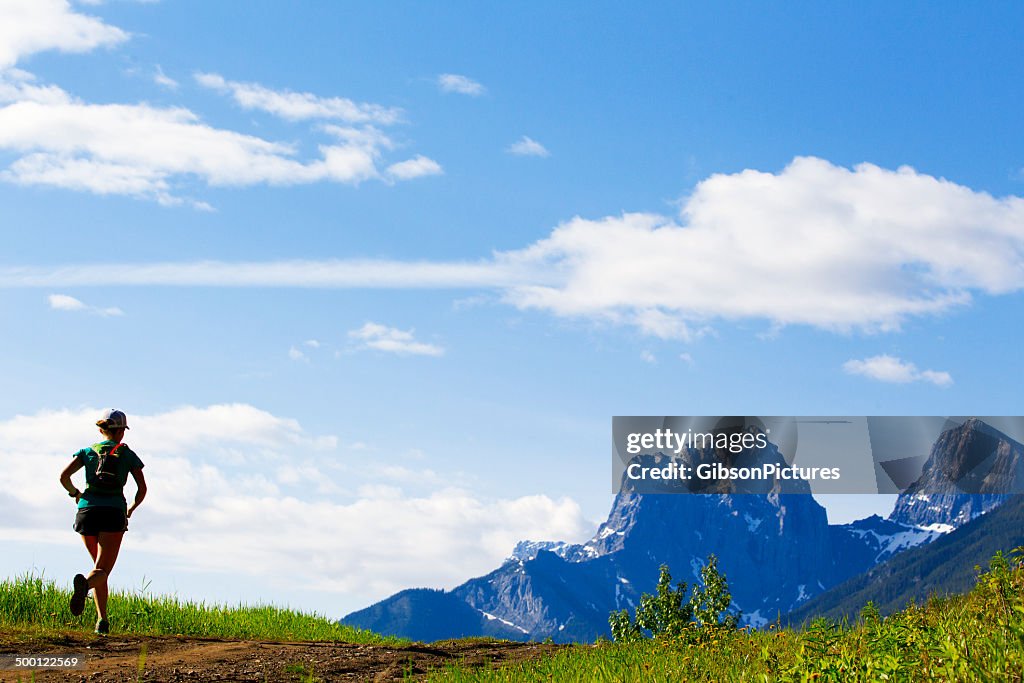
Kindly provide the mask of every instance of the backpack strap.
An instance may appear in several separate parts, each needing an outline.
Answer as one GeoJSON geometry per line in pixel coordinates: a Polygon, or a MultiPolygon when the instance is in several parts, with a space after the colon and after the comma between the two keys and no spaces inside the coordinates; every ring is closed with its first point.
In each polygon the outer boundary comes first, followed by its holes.
{"type": "Polygon", "coordinates": [[[91,447],[94,452],[100,457],[106,457],[112,456],[117,457],[116,452],[124,443],[118,442],[106,453],[106,456],[101,452],[101,444],[95,444],[91,447]]]}

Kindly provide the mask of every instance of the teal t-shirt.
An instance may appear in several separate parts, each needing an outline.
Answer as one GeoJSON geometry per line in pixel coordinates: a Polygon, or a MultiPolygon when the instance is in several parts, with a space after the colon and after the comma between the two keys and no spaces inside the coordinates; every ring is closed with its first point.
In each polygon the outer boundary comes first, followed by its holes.
{"type": "MultiPolygon", "coordinates": [[[[86,475],[86,488],[79,500],[78,508],[99,507],[116,507],[126,511],[127,505],[123,492],[113,494],[90,490],[97,484],[96,473],[99,462],[99,455],[93,447],[88,447],[77,452],[74,457],[83,462],[86,475]]],[[[143,461],[123,442],[116,452],[117,469],[116,470],[118,481],[122,488],[127,481],[131,470],[144,467],[143,461]]],[[[94,445],[104,453],[108,452],[116,443],[107,439],[94,445]]]]}

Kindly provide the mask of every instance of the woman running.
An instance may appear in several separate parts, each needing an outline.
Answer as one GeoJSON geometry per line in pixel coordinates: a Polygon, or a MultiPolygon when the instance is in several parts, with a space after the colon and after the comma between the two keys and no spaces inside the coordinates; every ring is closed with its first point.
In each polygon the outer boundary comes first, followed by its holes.
{"type": "Polygon", "coordinates": [[[110,631],[107,617],[108,578],[116,561],[128,520],[144,499],[147,489],[142,470],[144,466],[139,457],[121,440],[128,427],[125,413],[112,409],[105,412],[96,424],[105,440],[77,452],[71,462],[60,475],[60,483],[77,503],[78,509],[73,528],[81,535],[95,566],[87,576],[78,573],[73,580],[74,591],[70,601],[70,612],[76,616],[81,615],[91,588],[98,616],[95,632],[104,636],[110,631]],[[128,507],[123,491],[129,472],[135,480],[137,491],[133,505],[128,507]],[[86,491],[79,491],[71,481],[71,476],[84,467],[86,471],[86,491]]]}

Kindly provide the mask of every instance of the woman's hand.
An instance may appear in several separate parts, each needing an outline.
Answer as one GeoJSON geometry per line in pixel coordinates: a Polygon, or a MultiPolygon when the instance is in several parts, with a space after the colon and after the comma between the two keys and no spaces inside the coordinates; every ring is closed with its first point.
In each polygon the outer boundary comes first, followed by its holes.
{"type": "Polygon", "coordinates": [[[77,504],[81,497],[82,493],[71,483],[71,476],[83,467],[83,462],[76,457],[67,465],[61,473],[59,479],[62,486],[75,501],[77,504]]]}

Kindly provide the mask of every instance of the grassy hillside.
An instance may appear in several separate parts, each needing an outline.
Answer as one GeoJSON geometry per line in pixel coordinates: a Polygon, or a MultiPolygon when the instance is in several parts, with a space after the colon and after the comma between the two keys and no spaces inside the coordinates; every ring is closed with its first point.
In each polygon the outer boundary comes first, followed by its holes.
{"type": "MultiPolygon", "coordinates": [[[[172,597],[161,597],[132,593],[112,593],[108,605],[112,632],[145,635],[167,634],[193,636],[272,640],[327,641],[378,644],[403,644],[403,639],[381,637],[368,631],[340,624],[324,617],[271,606],[228,606],[180,601],[172,597]]],[[[6,633],[28,637],[74,631],[92,631],[96,620],[95,607],[90,599],[82,616],[74,617],[67,611],[70,592],[41,577],[26,575],[18,578],[0,581],[0,626],[6,633]]]]}
{"type": "Polygon", "coordinates": [[[637,644],[602,643],[568,648],[549,658],[495,670],[452,667],[432,674],[433,681],[499,681],[544,680],[567,681],[775,681],[824,681],[931,680],[952,681],[1022,680],[1024,653],[1024,565],[1018,559],[1011,563],[998,555],[969,594],[930,601],[925,605],[911,607],[885,618],[872,606],[866,607],[856,622],[839,625],[821,619],[802,630],[772,628],[759,632],[693,628],[681,637],[646,640],[637,644]]]}
{"type": "MultiPolygon", "coordinates": [[[[975,681],[1024,680],[1024,563],[1019,547],[1010,561],[998,553],[968,594],[930,600],[885,617],[869,603],[855,620],[837,624],[820,618],[802,630],[773,627],[757,632],[691,625],[671,637],[644,639],[639,642],[567,646],[550,653],[533,644],[514,644],[517,648],[536,649],[537,658],[491,669],[486,660],[501,659],[502,649],[514,645],[494,642],[480,644],[474,657],[430,672],[433,681],[500,681],[543,680],[566,681],[878,681],[975,681]]],[[[397,645],[397,640],[340,625],[324,618],[271,607],[228,607],[179,602],[175,599],[119,594],[111,599],[111,618],[120,631],[135,634],[173,634],[271,640],[300,640],[397,645]]],[[[91,608],[79,619],[67,614],[68,592],[41,578],[28,576],[0,582],[0,629],[6,638],[35,638],[91,629],[91,608]]],[[[412,670],[411,658],[427,653],[438,656],[427,666],[437,666],[467,655],[459,646],[469,640],[400,649],[369,648],[345,655],[346,645],[319,651],[308,660],[324,668],[324,657],[336,652],[341,659],[336,671],[349,671],[354,664],[388,652],[391,659],[366,676],[412,670]]],[[[278,680],[293,680],[289,671],[268,671],[278,680]]],[[[245,669],[251,656],[235,668],[245,669]]]]}
{"type": "Polygon", "coordinates": [[[1012,496],[999,507],[929,544],[905,551],[866,572],[817,596],[784,618],[783,622],[798,625],[816,617],[824,617],[835,620],[855,617],[867,602],[873,602],[884,616],[904,607],[911,598],[921,602],[932,595],[960,594],[970,589],[976,577],[975,567],[981,559],[1024,545],[1024,496],[1012,496]]]}

